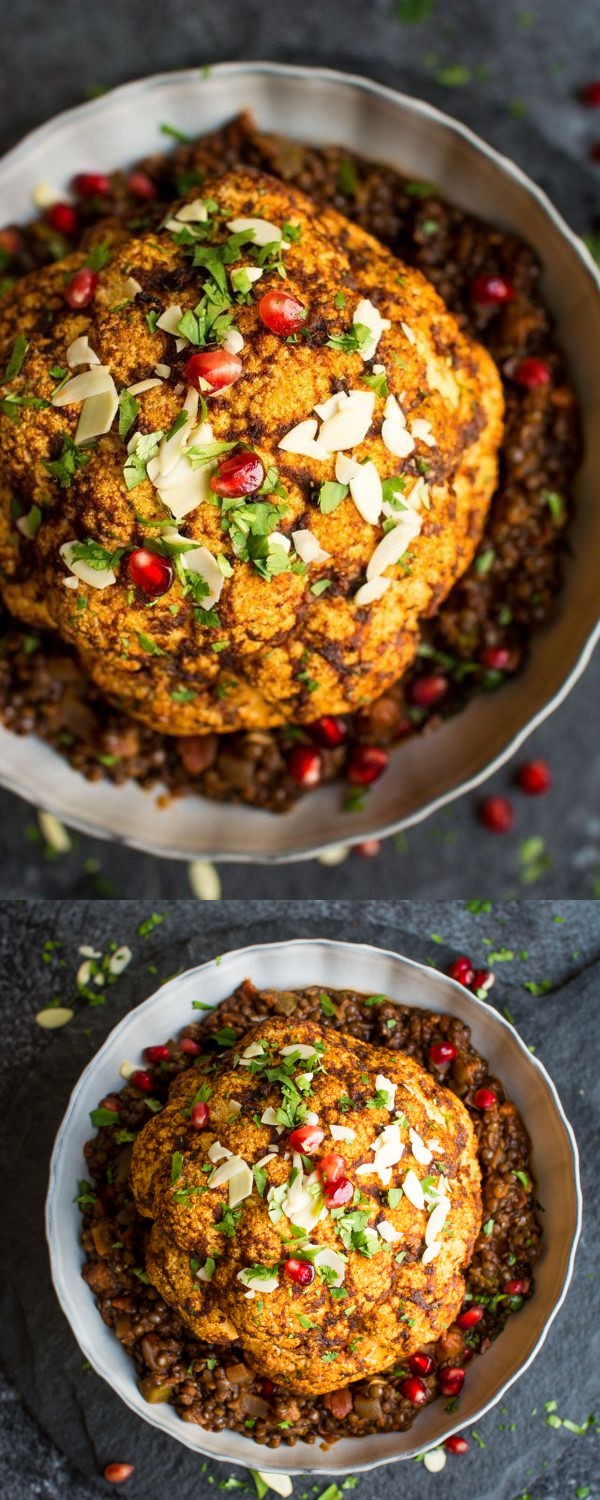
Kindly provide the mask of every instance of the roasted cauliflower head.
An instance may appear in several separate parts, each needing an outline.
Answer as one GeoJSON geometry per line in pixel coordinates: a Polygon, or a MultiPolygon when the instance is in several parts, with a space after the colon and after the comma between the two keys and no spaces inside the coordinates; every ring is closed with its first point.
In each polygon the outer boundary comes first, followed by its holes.
{"type": "Polygon", "coordinates": [[[425,277],[399,262],[371,236],[274,179],[246,170],[203,183],[203,197],[176,204],[159,231],[116,236],[25,277],[4,298],[0,315],[0,362],[7,368],[0,401],[0,561],[4,599],[12,614],[36,627],[52,627],[77,647],[89,677],[115,702],[157,729],[179,735],[311,721],[323,713],[350,711],[376,698],[403,672],[417,651],[421,621],[435,610],[474,556],[495,484],[503,414],[500,378],[487,352],[463,333],[425,277]]]}
{"type": "Polygon", "coordinates": [[[463,1105],[410,1058],[310,1024],[272,1018],[248,1032],[218,1064],[205,1060],[174,1082],[167,1107],[141,1130],[134,1147],[131,1180],[138,1210],[152,1220],[145,1264],[152,1283],[199,1339],[240,1344],[246,1359],[258,1372],[299,1392],[322,1393],[404,1361],[415,1349],[441,1336],[461,1309],[465,1272],[481,1222],[480,1176],[472,1123],[463,1105]]]}

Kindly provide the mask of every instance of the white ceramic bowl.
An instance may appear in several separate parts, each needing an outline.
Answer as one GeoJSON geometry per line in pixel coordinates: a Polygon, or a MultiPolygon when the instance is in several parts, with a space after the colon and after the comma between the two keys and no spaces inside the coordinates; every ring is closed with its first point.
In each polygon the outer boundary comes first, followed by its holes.
{"type": "Polygon", "coordinates": [[[532,1362],[567,1292],[580,1228],[581,1203],[576,1142],[550,1077],[502,1016],[446,976],[389,951],[341,942],[301,940],[239,949],[176,977],[122,1020],[87,1067],[74,1090],[53,1151],[47,1207],[47,1226],[53,1281],[61,1306],[85,1355],[95,1369],[136,1413],[190,1448],[216,1459],[269,1471],[343,1473],[415,1456],[484,1414],[532,1362]],[[411,1431],[340,1440],[328,1451],[301,1443],[274,1452],[233,1431],[210,1433],[182,1421],[168,1405],[149,1406],[138,1392],[133,1363],[99,1316],[92,1294],[81,1276],[80,1215],[73,1201],[74,1186],[84,1173],[82,1146],[91,1133],[89,1112],[107,1092],[120,1085],[118,1068],[124,1059],[137,1062],[146,1044],[174,1034],[192,1019],[191,1001],[217,1004],[248,976],[260,988],[297,988],[312,985],[385,994],[397,1002],[454,1014],[471,1027],[474,1045],[485,1056],[520,1111],[530,1134],[540,1202],[544,1208],[545,1249],[536,1269],[535,1293],[485,1354],[470,1367],[457,1418],[447,1413],[441,1400],[431,1404],[417,1418],[411,1431]]]}
{"type": "Polygon", "coordinates": [[[597,413],[600,406],[600,280],[591,258],[538,187],[515,166],[462,126],[431,106],[361,78],[324,70],[257,62],[218,64],[206,78],[198,69],[166,74],[131,83],[62,115],[31,134],[0,163],[0,194],[3,220],[22,220],[31,215],[31,191],[42,180],[66,189],[74,173],[89,168],[113,170],[165,145],[158,126],[166,120],[195,135],[219,125],[248,106],[262,127],[316,144],[340,143],[368,157],[384,160],[412,176],[435,181],[449,201],[522,235],[534,246],[544,266],[544,286],[579,394],[587,436],[587,455],[577,483],[577,516],[569,537],[573,547],[557,619],[535,635],[528,667],[498,693],[478,698],[432,735],[407,741],[393,752],[389,771],[373,788],[362,812],[345,812],[339,785],[312,793],[284,816],[188,797],[156,810],[154,797],[134,784],[89,783],[35,737],[17,738],[0,727],[0,780],[10,789],[81,830],[167,857],[272,862],[308,858],[332,846],[384,835],[419,821],[490,775],[561,701],[586,665],[598,632],[597,556],[600,550],[600,454],[597,438],[597,413]]]}

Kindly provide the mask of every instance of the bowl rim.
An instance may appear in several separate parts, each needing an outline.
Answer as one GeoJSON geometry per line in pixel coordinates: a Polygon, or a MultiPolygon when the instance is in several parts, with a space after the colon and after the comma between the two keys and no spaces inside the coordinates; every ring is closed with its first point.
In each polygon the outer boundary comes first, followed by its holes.
{"type": "MultiPolygon", "coordinates": [[[[49,793],[43,800],[43,808],[80,833],[164,859],[189,861],[194,858],[221,863],[273,865],[306,861],[343,845],[349,848],[367,838],[384,839],[427,820],[459,798],[471,793],[496,774],[564,701],[585,670],[600,639],[600,610],[565,678],[494,756],[465,778],[408,813],[357,832],[354,838],[340,831],[308,848],[288,848],[284,851],[266,851],[258,846],[250,855],[243,850],[204,849],[197,855],[179,846],[153,842],[141,834],[98,827],[93,818],[71,815],[60,794],[49,793]]],[[[328,83],[375,96],[431,121],[487,159],[500,174],[513,180],[553,224],[581,265],[596,292],[600,294],[600,272],[581,237],[574,232],[544,190],[516,163],[473,131],[470,127],[429,102],[359,74],[326,67],[258,60],[211,63],[208,76],[239,77],[256,75],[328,83]]],[[[11,171],[47,137],[61,130],[73,131],[80,119],[101,114],[111,102],[145,95],[168,86],[198,82],[208,75],[199,67],[163,71],[125,82],[97,97],[60,112],[33,129],[0,158],[0,172],[11,171]]],[[[0,765],[0,785],[36,808],[41,803],[34,786],[21,786],[16,754],[14,770],[0,765]]],[[[38,739],[41,755],[58,755],[57,750],[38,739]]],[[[125,795],[128,782],[115,789],[125,795]]],[[[4,729],[4,733],[16,741],[19,737],[4,729]]],[[[194,793],[194,801],[203,802],[202,796],[194,793]]],[[[82,775],[71,767],[72,775],[82,775]]]]}
{"type": "MultiPolygon", "coordinates": [[[[442,1440],[485,1416],[527,1370],[540,1351],[565,1300],[573,1274],[575,1258],[582,1227],[582,1198],[577,1141],[554,1083],[541,1060],[530,1052],[516,1028],[496,1009],[466,990],[454,979],[400,953],[368,943],[319,938],[299,938],[261,944],[251,944],[222,953],[217,961],[254,959],[290,948],[321,950],[346,956],[356,952],[376,956],[420,972],[433,984],[439,980],[460,995],[464,1006],[466,999],[475,1016],[482,1013],[512,1039],[526,1068],[537,1074],[547,1094],[570,1152],[571,1179],[574,1195],[574,1217],[573,1234],[561,1284],[541,1330],[525,1359],[472,1416],[455,1421],[442,1440]]],[[[82,1352],[96,1372],[140,1419],[215,1462],[226,1462],[245,1469],[258,1467],[261,1450],[245,1459],[237,1457],[217,1458],[215,1454],[187,1436],[186,1425],[181,1421],[182,1434],[167,1432],[151,1407],[141,1409],[135,1395],[115,1387],[110,1364],[98,1356],[94,1342],[79,1334],[71,1315],[71,1299],[62,1279],[58,1262],[59,1227],[54,1216],[60,1161],[69,1135],[73,1112],[102,1058],[128,1026],[132,1017],[150,1009],[159,998],[173,998],[183,981],[214,969],[215,958],[178,973],[137,1005],[130,1008],[109,1033],[78,1078],[72,1090],[52,1150],[45,1207],[45,1230],[52,1282],[59,1305],[82,1352]]],[[[440,1445],[441,1441],[418,1444],[409,1452],[366,1458],[347,1468],[332,1469],[321,1464],[299,1469],[288,1463],[283,1469],[270,1465],[268,1472],[294,1475],[359,1473],[391,1463],[405,1461],[440,1445]]],[[[412,1002],[417,1009],[428,1008],[417,1000],[412,1002]]],[[[393,1004],[404,1003],[391,997],[393,1004]]]]}

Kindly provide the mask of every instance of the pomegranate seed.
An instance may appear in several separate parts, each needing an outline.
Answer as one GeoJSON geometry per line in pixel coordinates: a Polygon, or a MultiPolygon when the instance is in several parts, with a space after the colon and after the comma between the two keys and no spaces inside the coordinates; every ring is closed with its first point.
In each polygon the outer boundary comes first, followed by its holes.
{"type": "Polygon", "coordinates": [[[490,796],[481,803],[479,810],[479,819],[488,830],[497,833],[506,833],[512,829],[514,822],[514,811],[511,803],[507,798],[500,796],[490,796]]]}
{"type": "Polygon", "coordinates": [[[448,971],[449,976],[456,980],[464,986],[469,988],[472,983],[474,975],[474,970],[470,959],[466,956],[462,955],[453,962],[448,971]]]}
{"type": "Polygon", "coordinates": [[[52,205],[47,211],[47,221],[55,231],[69,238],[74,237],[78,228],[78,217],[74,208],[68,204],[60,202],[52,205]]]}
{"type": "Polygon", "coordinates": [[[410,690],[411,700],[415,706],[425,709],[433,707],[445,698],[450,686],[448,678],[441,674],[429,674],[415,679],[411,685],[410,690]]]}
{"type": "Polygon", "coordinates": [[[207,1123],[209,1119],[209,1110],[205,1102],[199,1102],[192,1106],[190,1118],[192,1126],[196,1129],[202,1129],[207,1123]]]}
{"type": "Polygon", "coordinates": [[[482,1307],[471,1307],[460,1314],[456,1320],[457,1326],[463,1329],[468,1329],[475,1326],[485,1315],[482,1307]]]}
{"type": "Polygon", "coordinates": [[[279,335],[287,335],[297,332],[304,326],[307,315],[307,308],[289,293],[272,290],[263,295],[258,304],[259,315],[262,321],[269,330],[279,335]]]}
{"type": "Polygon", "coordinates": [[[514,1279],[505,1283],[503,1290],[508,1295],[512,1296],[525,1295],[530,1289],[530,1279],[514,1279]]]}
{"type": "Polygon", "coordinates": [[[310,1262],[300,1260],[292,1258],[286,1261],[284,1265],[284,1274],[294,1283],[303,1286],[307,1286],[311,1284],[315,1277],[315,1271],[310,1262]]]}
{"type": "Polygon", "coordinates": [[[290,1134],[289,1143],[292,1150],[309,1155],[313,1153],[323,1141],[325,1133],[322,1128],[313,1125],[299,1126],[290,1134]]]}
{"type": "Polygon", "coordinates": [[[146,1061],[152,1065],[158,1064],[162,1061],[167,1061],[171,1058],[168,1045],[156,1045],[147,1047],[143,1050],[143,1055],[146,1061]]]}
{"type": "Polygon", "coordinates": [[[517,769],[515,780],[520,790],[530,795],[544,795],[552,785],[552,773],[546,761],[538,759],[525,763],[517,769]]]}
{"type": "Polygon", "coordinates": [[[386,751],[378,747],[358,743],[354,748],[347,766],[346,772],[348,780],[355,785],[366,785],[370,784],[379,778],[387,768],[389,757],[386,751]]]}
{"type": "Polygon", "coordinates": [[[322,758],[320,753],[316,748],[308,746],[294,746],[288,757],[288,768],[293,778],[301,788],[306,789],[319,785],[322,775],[322,758]]]}
{"type": "Polygon", "coordinates": [[[136,171],[129,174],[126,184],[129,192],[135,197],[141,200],[149,200],[154,198],[157,194],[157,189],[155,184],[152,180],[145,172],[140,171],[136,171]]]}
{"type": "Polygon", "coordinates": [[[310,726],[310,731],[319,744],[329,748],[338,747],[345,739],[347,735],[347,726],[343,718],[325,715],[310,726]]]}
{"type": "Polygon", "coordinates": [[[187,1055],[194,1056],[198,1056],[202,1050],[201,1046],[192,1038],[183,1038],[179,1044],[180,1050],[187,1055]]]}
{"type": "Polygon", "coordinates": [[[167,592],[173,583],[174,573],[173,565],[169,559],[146,548],[137,548],[129,554],[126,565],[129,576],[133,584],[151,597],[157,597],[167,592]]]}
{"type": "Polygon", "coordinates": [[[469,1442],[463,1437],[457,1434],[447,1438],[444,1442],[444,1446],[447,1451],[457,1454],[465,1454],[469,1449],[469,1442]]]}
{"type": "Polygon", "coordinates": [[[488,305],[503,304],[513,299],[515,294],[513,285],[503,276],[499,275],[482,276],[475,277],[471,285],[471,292],[473,301],[480,305],[488,305]]]}
{"type": "Polygon", "coordinates": [[[368,859],[376,857],[381,853],[382,846],[381,841],[375,839],[371,839],[358,844],[354,846],[354,853],[364,859],[368,859]]]}
{"type": "Polygon", "coordinates": [[[318,1171],[323,1181],[330,1182],[334,1182],[345,1176],[346,1168],[346,1163],[343,1157],[335,1152],[331,1152],[320,1159],[318,1163],[318,1171]]]}
{"type": "Polygon", "coordinates": [[[490,1088],[481,1088],[476,1091],[473,1098],[473,1103],[476,1108],[480,1110],[485,1111],[492,1108],[497,1102],[495,1093],[490,1088]]]}
{"type": "Polygon", "coordinates": [[[481,652],[480,659],[482,665],[491,670],[503,671],[508,668],[511,658],[511,653],[508,648],[501,646],[495,647],[487,647],[481,652]]]}
{"type": "Polygon", "coordinates": [[[98,283],[98,274],[88,267],[83,267],[75,272],[65,288],[65,300],[72,309],[81,309],[88,306],[92,300],[98,283]]]}
{"type": "Polygon", "coordinates": [[[188,383],[197,389],[201,389],[201,381],[205,381],[212,391],[218,391],[226,388],[236,382],[244,371],[240,358],[222,349],[199,352],[190,358],[184,367],[183,374],[188,383]]]}
{"type": "Polygon", "coordinates": [[[6,254],[12,257],[20,253],[23,247],[23,239],[20,233],[12,228],[8,227],[0,230],[0,249],[6,254]]]}
{"type": "Polygon", "coordinates": [[[457,1049],[452,1043],[440,1043],[438,1044],[432,1044],[429,1049],[429,1056],[434,1065],[439,1066],[444,1066],[453,1060],[457,1055],[457,1049]]]}
{"type": "Polygon", "coordinates": [[[481,969],[474,972],[472,981],[469,987],[473,992],[486,991],[492,988],[495,982],[495,976],[492,972],[485,969],[481,969]]]}
{"type": "Polygon", "coordinates": [[[434,1366],[434,1360],[427,1354],[417,1352],[410,1356],[408,1362],[411,1370],[413,1374],[423,1377],[429,1376],[434,1366]]]}
{"type": "Polygon", "coordinates": [[[447,1366],[441,1368],[439,1373],[440,1387],[443,1394],[449,1396],[456,1396],[461,1390],[465,1377],[465,1372],[463,1368],[447,1366]]]}
{"type": "Polygon", "coordinates": [[[88,172],[78,174],[74,177],[72,185],[74,190],[80,197],[89,198],[97,196],[106,196],[110,190],[110,179],[106,174],[88,172]]]}
{"type": "Polygon", "coordinates": [[[117,1484],[124,1482],[134,1473],[134,1466],[130,1464],[120,1463],[111,1463],[106,1466],[103,1472],[103,1477],[109,1482],[117,1484]]]}
{"type": "Polygon", "coordinates": [[[262,462],[258,455],[252,452],[244,451],[230,456],[221,461],[210,481],[210,487],[217,495],[228,498],[249,495],[260,489],[265,477],[265,470],[262,462]]]}
{"type": "Polygon", "coordinates": [[[582,102],[589,107],[600,107],[600,81],[592,81],[583,88],[581,96],[582,102]]]}
{"type": "Polygon", "coordinates": [[[324,1185],[324,1196],[328,1206],[340,1206],[347,1203],[352,1199],[354,1192],[353,1184],[345,1177],[340,1177],[333,1181],[326,1181],[324,1185]]]}
{"type": "Polygon", "coordinates": [[[272,1381],[268,1378],[264,1378],[261,1386],[262,1392],[265,1397],[270,1397],[273,1393],[274,1389],[274,1385],[272,1381]]]}
{"type": "Polygon", "coordinates": [[[137,1069],[131,1076],[129,1081],[133,1087],[142,1092],[148,1093],[152,1093],[154,1088],[154,1081],[151,1075],[145,1070],[137,1069]]]}
{"type": "Polygon", "coordinates": [[[519,385],[526,389],[539,388],[550,384],[551,374],[548,364],[540,358],[534,357],[528,357],[519,362],[513,374],[513,380],[519,385]]]}
{"type": "Polygon", "coordinates": [[[420,1406],[426,1403],[427,1397],[427,1390],[422,1380],[417,1377],[409,1377],[401,1382],[400,1391],[404,1397],[416,1406],[420,1406]]]}

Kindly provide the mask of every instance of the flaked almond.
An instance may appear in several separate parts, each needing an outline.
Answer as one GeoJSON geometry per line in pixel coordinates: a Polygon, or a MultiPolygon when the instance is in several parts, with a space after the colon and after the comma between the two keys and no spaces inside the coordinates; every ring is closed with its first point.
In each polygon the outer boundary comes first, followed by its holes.
{"type": "Polygon", "coordinates": [[[398,562],[420,530],[420,518],[416,513],[407,512],[405,517],[391,530],[387,532],[375,549],[367,565],[366,574],[368,581],[379,577],[386,569],[398,562]]]}
{"type": "Polygon", "coordinates": [[[340,395],[338,410],[323,422],[318,437],[319,444],[329,452],[357,447],[364,441],[372,420],[375,399],[373,391],[350,391],[343,400],[340,395]]]}
{"type": "Polygon", "coordinates": [[[421,1183],[411,1168],[406,1174],[402,1182],[403,1191],[409,1202],[418,1210],[424,1210],[425,1206],[425,1200],[421,1183]]]}
{"type": "Polygon", "coordinates": [[[401,1234],[388,1220],[381,1220],[376,1224],[376,1228],[380,1236],[389,1244],[396,1243],[403,1238],[401,1234]]]}
{"type": "Polygon", "coordinates": [[[116,576],[112,568],[100,569],[92,567],[82,559],[73,559],[73,550],[78,544],[73,540],[62,544],[59,550],[60,555],[67,567],[75,577],[89,586],[99,589],[103,589],[112,585],[116,582],[116,576]]]}
{"type": "Polygon", "coordinates": [[[297,455],[314,458],[320,461],[326,461],[329,457],[329,451],[316,440],[316,436],[318,424],[316,418],[309,418],[295,425],[278,443],[278,449],[297,455]]]}
{"type": "Polygon", "coordinates": [[[75,443],[79,445],[94,438],[105,434],[110,431],[119,407],[119,398],[113,380],[107,390],[84,401],[75,434],[75,443]]]}
{"type": "Polygon", "coordinates": [[[253,1268],[246,1268],[237,1273],[237,1279],[241,1281],[243,1285],[254,1291],[260,1290],[261,1294],[269,1294],[275,1291],[279,1285],[278,1276],[266,1277],[256,1272],[253,1268]]]}
{"type": "Polygon", "coordinates": [[[352,1142],[356,1137],[356,1131],[349,1127],[335,1124],[331,1124],[329,1128],[333,1139],[339,1141],[352,1142]]]}
{"type": "Polygon", "coordinates": [[[239,330],[235,328],[231,328],[226,333],[222,340],[222,346],[225,351],[231,354],[239,354],[244,346],[244,338],[239,330]]]}
{"type": "Polygon", "coordinates": [[[331,554],[322,548],[316,535],[308,528],[292,532],[292,541],[297,554],[305,564],[318,563],[327,561],[331,554]]]}
{"type": "Polygon", "coordinates": [[[371,331],[371,338],[363,344],[360,350],[361,357],[365,361],[371,360],[375,353],[380,339],[383,332],[389,330],[391,324],[389,320],[381,317],[379,310],[370,299],[362,299],[358,304],[353,315],[353,324],[365,326],[371,331]]]}
{"type": "Polygon", "coordinates": [[[66,356],[67,364],[69,368],[75,368],[80,365],[95,366],[99,366],[101,362],[96,353],[90,348],[88,335],[80,335],[68,346],[66,356]]]}
{"type": "Polygon", "coordinates": [[[437,446],[436,440],[433,434],[430,422],[426,419],[418,418],[411,422],[411,432],[414,438],[422,442],[428,447],[433,448],[437,446]]]}
{"type": "Polygon", "coordinates": [[[148,377],[127,388],[130,394],[135,396],[151,389],[161,386],[163,382],[159,377],[148,377]]]}
{"type": "Polygon", "coordinates": [[[384,577],[377,577],[362,585],[358,590],[354,596],[354,603],[360,606],[365,606],[374,602],[381,598],[390,586],[391,580],[384,577]]]}
{"type": "Polygon", "coordinates": [[[56,407],[61,407],[73,404],[79,404],[89,399],[108,392],[114,389],[114,382],[109,369],[105,366],[98,364],[92,368],[74,377],[68,381],[51,397],[51,404],[56,407]]]}
{"type": "Polygon", "coordinates": [[[374,463],[370,459],[367,463],[357,464],[355,473],[350,477],[349,484],[351,497],[358,511],[366,522],[375,525],[381,513],[382,503],[382,485],[380,477],[374,463]]]}
{"type": "Polygon", "coordinates": [[[227,227],[232,233],[236,234],[248,231],[252,232],[252,244],[263,246],[278,241],[282,241],[282,245],[288,249],[287,242],[282,240],[282,232],[280,228],[269,221],[262,218],[241,216],[227,223],[227,227]]]}

